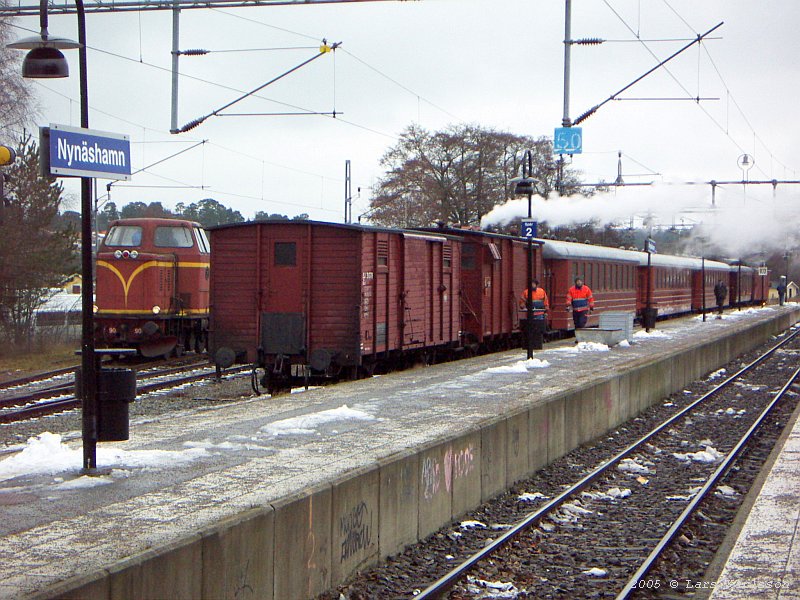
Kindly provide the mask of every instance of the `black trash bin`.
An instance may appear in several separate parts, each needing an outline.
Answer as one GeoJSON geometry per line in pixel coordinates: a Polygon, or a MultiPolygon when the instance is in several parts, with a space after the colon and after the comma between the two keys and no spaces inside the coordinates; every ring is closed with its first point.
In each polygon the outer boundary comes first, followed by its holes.
{"type": "Polygon", "coordinates": [[[642,315],[643,327],[647,329],[656,329],[656,324],[658,309],[656,308],[645,308],[642,315]]]}
{"type": "MultiPolygon", "coordinates": [[[[125,441],[129,439],[129,404],[136,399],[136,380],[135,371],[130,369],[114,368],[101,369],[97,374],[98,406],[97,405],[98,442],[125,441]]],[[[76,373],[76,396],[82,399],[82,368],[77,368],[76,373]]]]}

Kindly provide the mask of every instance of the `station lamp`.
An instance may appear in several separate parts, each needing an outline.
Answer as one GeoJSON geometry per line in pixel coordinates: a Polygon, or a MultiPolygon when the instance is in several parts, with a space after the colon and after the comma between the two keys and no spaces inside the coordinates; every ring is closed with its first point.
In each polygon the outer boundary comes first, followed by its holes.
{"type": "MultiPolygon", "coordinates": [[[[64,78],[69,76],[68,63],[61,50],[81,48],[80,44],[70,39],[50,36],[47,27],[47,13],[44,7],[40,15],[40,35],[28,37],[6,45],[8,48],[24,50],[30,50],[23,61],[22,74],[24,78],[64,78]]],[[[44,5],[46,0],[42,0],[44,5]]]]}

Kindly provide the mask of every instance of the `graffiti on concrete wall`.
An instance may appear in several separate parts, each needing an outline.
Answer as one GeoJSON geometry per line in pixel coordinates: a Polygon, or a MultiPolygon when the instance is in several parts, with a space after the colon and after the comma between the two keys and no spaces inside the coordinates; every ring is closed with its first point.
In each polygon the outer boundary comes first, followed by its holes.
{"type": "Polygon", "coordinates": [[[423,496],[426,500],[430,500],[438,493],[440,484],[440,465],[437,459],[427,457],[423,462],[422,466],[421,479],[423,490],[423,496]]]}
{"type": "Polygon", "coordinates": [[[339,517],[339,536],[342,541],[341,545],[340,562],[343,562],[359,552],[369,547],[372,540],[372,520],[373,514],[364,501],[362,501],[345,514],[339,517]]]}
{"type": "Polygon", "coordinates": [[[440,490],[443,478],[444,488],[449,494],[452,490],[454,483],[459,479],[467,476],[475,470],[475,454],[473,445],[469,444],[462,448],[454,450],[452,446],[448,446],[442,458],[428,457],[423,461],[421,473],[422,495],[427,500],[432,500],[440,490]]]}

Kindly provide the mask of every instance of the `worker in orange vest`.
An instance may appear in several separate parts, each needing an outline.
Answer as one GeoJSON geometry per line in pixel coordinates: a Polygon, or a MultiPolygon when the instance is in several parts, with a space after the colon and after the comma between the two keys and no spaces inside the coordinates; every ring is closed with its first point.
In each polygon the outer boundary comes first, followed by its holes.
{"type": "Polygon", "coordinates": [[[573,312],[573,318],[576,329],[585,327],[588,319],[588,315],[593,312],[594,306],[594,300],[591,289],[585,285],[580,277],[575,277],[575,285],[569,288],[566,299],[568,312],[571,308],[573,312]]]}
{"type": "MultiPolygon", "coordinates": [[[[549,302],[548,297],[544,289],[538,287],[540,282],[536,279],[531,280],[530,288],[532,292],[531,298],[532,310],[532,314],[528,317],[533,319],[532,327],[533,341],[532,348],[537,349],[542,349],[543,345],[543,337],[546,327],[546,314],[549,309],[549,302]]],[[[527,287],[520,296],[520,309],[527,310],[528,290],[527,287]]],[[[527,321],[521,319],[520,324],[521,329],[524,335],[527,336],[527,321]]]]}

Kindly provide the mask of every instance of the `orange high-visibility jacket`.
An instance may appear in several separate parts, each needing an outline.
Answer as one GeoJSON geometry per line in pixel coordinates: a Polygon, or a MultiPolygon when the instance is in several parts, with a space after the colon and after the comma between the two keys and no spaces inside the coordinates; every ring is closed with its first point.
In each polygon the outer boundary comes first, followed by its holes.
{"type": "MultiPolygon", "coordinates": [[[[542,313],[546,310],[549,310],[549,300],[546,293],[543,288],[539,287],[535,290],[533,290],[532,299],[532,306],[534,315],[542,313]]],[[[521,300],[523,304],[523,308],[527,307],[528,290],[526,287],[521,296],[521,300]]]]}
{"type": "Polygon", "coordinates": [[[575,285],[569,288],[566,299],[568,307],[571,306],[575,312],[583,312],[594,308],[594,300],[591,289],[585,284],[579,289],[575,285]]]}

